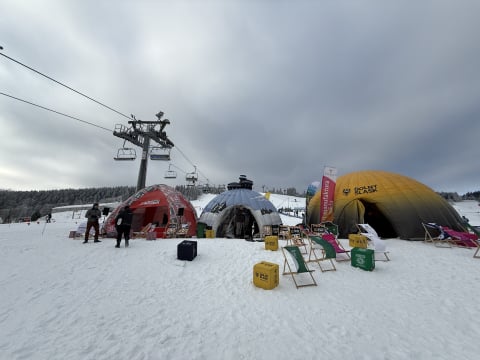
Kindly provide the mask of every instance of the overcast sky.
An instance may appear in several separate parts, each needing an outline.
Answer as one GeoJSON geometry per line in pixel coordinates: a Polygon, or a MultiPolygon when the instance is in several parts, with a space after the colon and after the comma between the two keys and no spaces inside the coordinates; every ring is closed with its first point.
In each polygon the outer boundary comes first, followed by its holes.
{"type": "MultiPolygon", "coordinates": [[[[324,166],[336,166],[340,175],[360,170],[385,170],[413,178],[438,191],[456,191],[460,194],[480,190],[480,41],[480,1],[456,0],[343,1],[203,0],[126,1],[2,0],[0,26],[1,52],[127,115],[134,114],[138,120],[153,120],[160,109],[171,122],[165,130],[176,146],[172,151],[171,168],[179,173],[176,180],[163,179],[170,162],[149,161],[146,184],[185,184],[185,174],[197,168],[200,181],[216,185],[237,181],[241,173],[254,181],[254,189],[295,187],[301,193],[313,181],[321,179],[324,166]]],[[[136,185],[140,162],[117,162],[112,159],[124,142],[112,133],[116,124],[128,125],[128,119],[49,80],[0,55],[0,92],[7,94],[98,125],[94,126],[0,95],[0,189],[36,190],[136,185]]]]}

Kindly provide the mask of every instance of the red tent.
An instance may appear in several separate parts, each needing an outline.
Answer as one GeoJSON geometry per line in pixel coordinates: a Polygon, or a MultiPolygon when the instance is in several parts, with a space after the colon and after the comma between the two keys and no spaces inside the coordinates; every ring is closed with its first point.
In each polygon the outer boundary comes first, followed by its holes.
{"type": "Polygon", "coordinates": [[[156,233],[158,238],[164,238],[166,229],[169,224],[175,222],[179,224],[189,224],[188,236],[194,236],[196,233],[197,216],[194,208],[188,200],[179,192],[167,185],[160,184],[147,187],[139,191],[126,200],[111,213],[106,220],[104,225],[105,231],[108,237],[116,237],[116,231],[114,221],[117,214],[124,206],[129,205],[133,212],[132,229],[133,232],[140,232],[147,224],[154,224],[156,233]]]}

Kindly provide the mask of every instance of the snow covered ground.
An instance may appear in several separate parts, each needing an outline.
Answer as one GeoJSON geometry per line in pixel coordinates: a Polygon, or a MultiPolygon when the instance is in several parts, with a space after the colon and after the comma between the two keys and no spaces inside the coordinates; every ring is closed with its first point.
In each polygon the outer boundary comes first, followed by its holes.
{"type": "Polygon", "coordinates": [[[472,200],[467,200],[465,201],[452,203],[453,207],[457,210],[458,213],[466,217],[469,221],[470,225],[480,227],[480,205],[478,201],[472,200]]]}
{"type": "MultiPolygon", "coordinates": [[[[71,212],[54,213],[55,223],[10,224],[0,225],[0,275],[1,297],[0,320],[0,360],[35,359],[118,359],[141,360],[188,359],[303,359],[403,359],[478,359],[480,279],[480,259],[472,258],[473,250],[460,248],[442,249],[429,244],[393,239],[386,240],[391,262],[377,262],[375,271],[369,272],[353,267],[347,262],[337,263],[337,272],[320,272],[316,264],[312,265],[318,286],[296,289],[291,277],[280,275],[280,285],[271,291],[253,286],[253,266],[263,260],[283,265],[282,251],[265,251],[263,243],[232,239],[198,239],[198,255],[192,262],[176,260],[178,239],[150,241],[133,239],[129,248],[115,249],[113,238],[96,244],[69,239],[67,234],[77,226],[71,212]]],[[[475,225],[480,225],[479,207],[476,202],[461,202],[453,205],[475,225]]],[[[200,210],[210,200],[208,195],[193,204],[200,210]]],[[[283,217],[286,223],[297,224],[297,218],[283,217]]],[[[281,203],[294,201],[292,197],[277,197],[281,203]]],[[[279,207],[276,196],[270,200],[279,207]]]]}

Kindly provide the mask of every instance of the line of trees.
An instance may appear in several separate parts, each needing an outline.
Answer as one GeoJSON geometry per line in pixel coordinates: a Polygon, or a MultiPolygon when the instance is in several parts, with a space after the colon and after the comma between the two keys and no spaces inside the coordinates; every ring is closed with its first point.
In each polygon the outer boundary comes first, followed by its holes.
{"type": "Polygon", "coordinates": [[[477,191],[473,192],[468,192],[464,195],[462,197],[463,199],[468,200],[480,200],[480,191],[477,191]]]}
{"type": "Polygon", "coordinates": [[[459,195],[458,193],[454,192],[438,192],[438,194],[447,200],[457,201],[466,200],[475,200],[480,201],[480,191],[476,191],[474,192],[467,192],[467,193],[463,195],[459,195]]]}
{"type": "MultiPolygon", "coordinates": [[[[6,223],[22,221],[24,219],[29,219],[34,222],[41,217],[51,213],[53,208],[63,206],[93,204],[94,202],[103,203],[121,202],[125,200],[136,192],[135,186],[119,186],[117,187],[107,187],[95,188],[33,191],[22,191],[0,190],[0,223],[6,223]]],[[[193,187],[191,186],[179,185],[174,188],[180,192],[189,200],[195,200],[203,192],[218,194],[226,190],[224,186],[193,187]]]]}
{"type": "Polygon", "coordinates": [[[117,187],[108,187],[96,188],[30,191],[20,191],[0,190],[0,218],[5,222],[15,222],[25,218],[31,218],[32,221],[51,213],[52,208],[60,206],[90,204],[96,202],[103,203],[123,201],[135,192],[135,187],[131,186],[121,186],[117,187]]]}

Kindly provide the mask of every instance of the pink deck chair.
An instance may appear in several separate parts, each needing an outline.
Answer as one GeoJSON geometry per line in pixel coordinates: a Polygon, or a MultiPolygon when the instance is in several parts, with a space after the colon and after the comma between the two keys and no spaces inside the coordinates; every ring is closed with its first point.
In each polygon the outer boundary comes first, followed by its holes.
{"type": "Polygon", "coordinates": [[[346,250],[337,239],[335,235],[330,233],[326,233],[321,236],[321,237],[326,241],[332,245],[332,246],[335,250],[337,256],[336,259],[337,262],[344,261],[348,261],[351,259],[350,254],[350,250],[346,250]],[[338,254],[345,255],[340,258],[339,259],[338,254]]]}
{"type": "Polygon", "coordinates": [[[473,248],[478,246],[477,242],[478,238],[476,234],[473,234],[466,232],[455,231],[455,230],[443,226],[442,229],[445,235],[451,237],[455,245],[462,247],[469,247],[473,248]]]}

